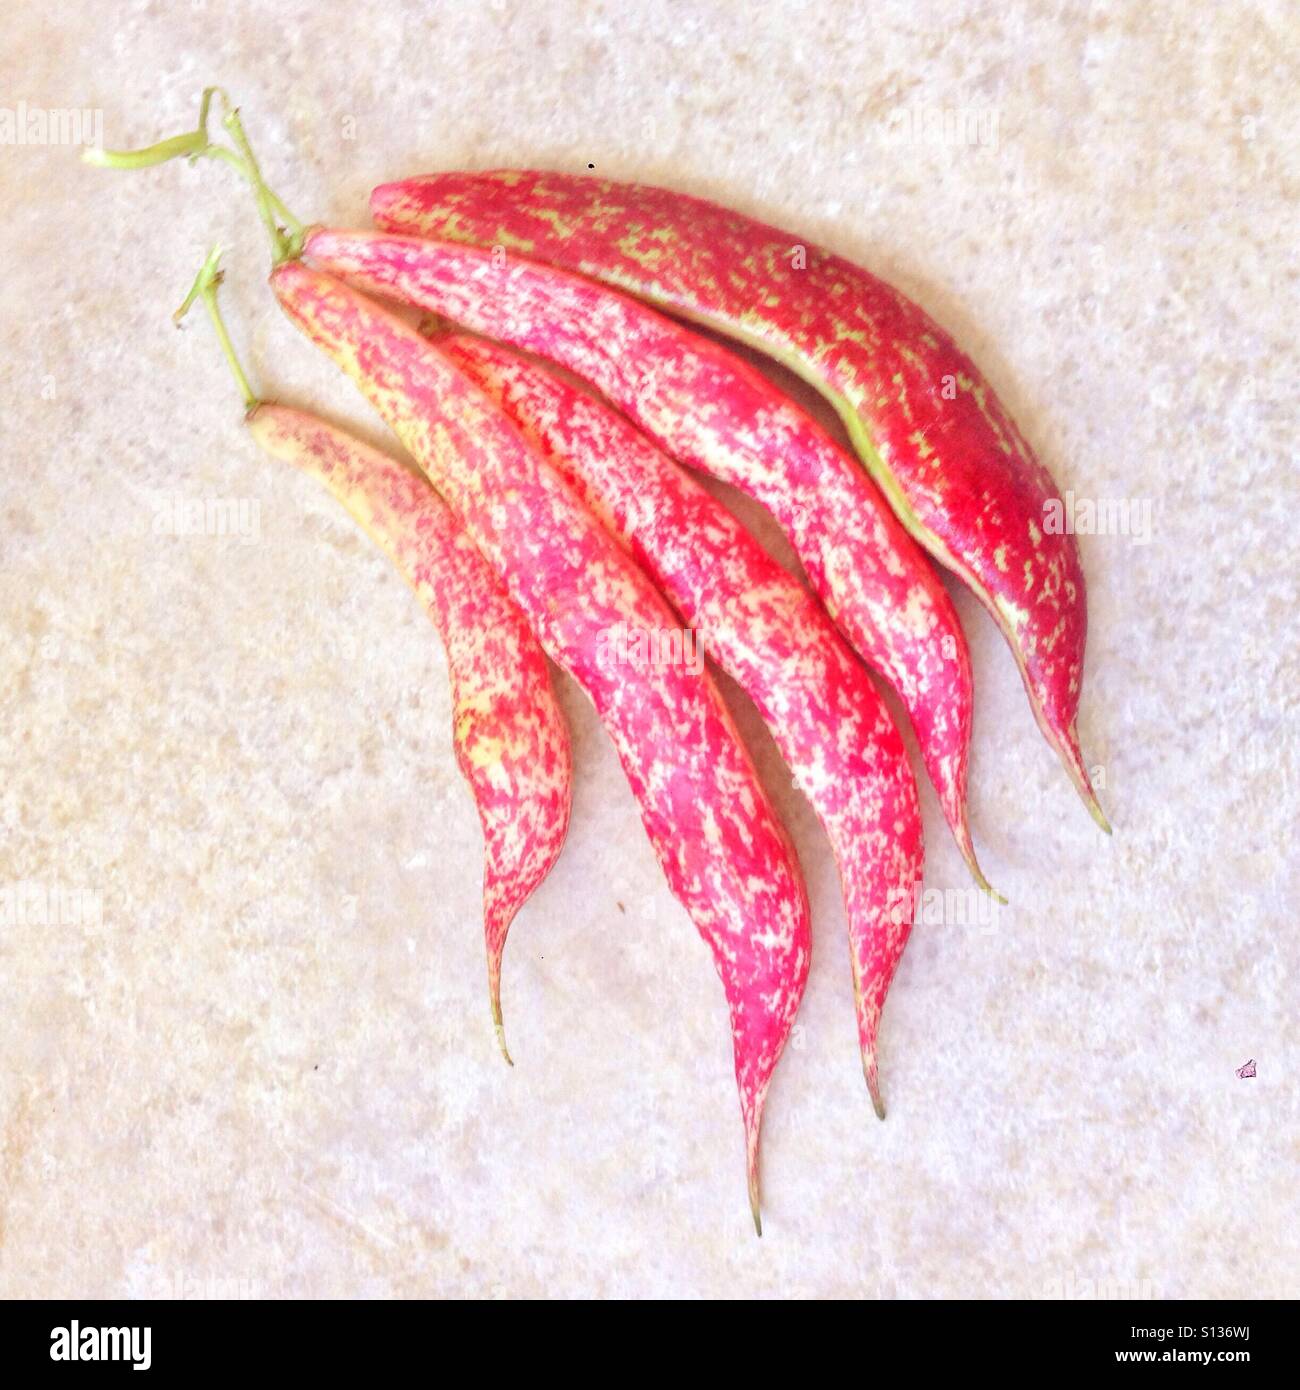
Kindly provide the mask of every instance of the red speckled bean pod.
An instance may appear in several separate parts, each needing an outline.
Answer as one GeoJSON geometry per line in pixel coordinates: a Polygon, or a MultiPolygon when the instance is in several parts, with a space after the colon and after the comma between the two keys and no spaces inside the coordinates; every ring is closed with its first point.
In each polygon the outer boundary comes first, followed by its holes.
{"type": "Polygon", "coordinates": [[[838,411],[868,469],[911,534],[970,587],[1003,631],[1019,666],[1037,721],[1100,827],[1108,831],[1079,748],[1076,726],[1087,628],[1085,582],[1073,535],[1055,523],[1063,507],[1056,486],[974,364],[917,304],[866,270],[793,235],[707,201],[659,188],[560,174],[509,170],[431,175],[379,187],[372,195],[372,213],[380,226],[508,249],[602,279],[772,355],[820,390],[838,411]]]}
{"type": "Polygon", "coordinates": [[[754,700],[827,832],[838,863],[846,907],[862,1064],[875,1107],[883,1119],[875,1047],[881,1010],[910,929],[910,904],[923,867],[922,832],[916,788],[899,733],[865,670],[812,595],[771,559],[732,514],[622,417],[587,392],[498,344],[462,335],[437,339],[442,350],[497,402],[605,525],[622,538],[722,666],[754,700]]]}
{"type": "Polygon", "coordinates": [[[423,307],[480,332],[546,356],[586,379],[628,414],[669,454],[742,489],[767,506],[788,533],[818,594],[857,650],[894,685],[908,710],[946,818],[977,881],[987,887],[975,859],[968,826],[966,792],[973,689],[967,647],[951,602],[929,563],[907,536],[856,461],[764,377],[733,354],[652,309],[583,277],[479,248],[392,234],[315,230],[307,237],[307,253],[327,269],[371,290],[423,307]]]}
{"type": "Polygon", "coordinates": [[[710,947],[728,1000],[746,1143],[751,1205],[758,1225],[757,1160],[761,1113],[770,1078],[788,1035],[805,985],[809,958],[808,904],[795,855],[710,677],[673,664],[623,664],[609,659],[609,636],[619,628],[655,633],[674,628],[674,616],[649,580],[565,483],[529,446],[503,413],[442,354],[399,318],[332,278],[291,259],[275,268],[270,281],[285,313],[350,375],[435,484],[529,621],[547,653],[574,676],[593,701],[614,743],[668,881],[710,947]]]}
{"type": "Polygon", "coordinates": [[[365,529],[415,591],[438,630],[446,652],[453,704],[453,737],[456,759],[478,807],[484,841],[484,924],[492,1014],[502,1052],[506,1054],[500,1004],[501,961],[510,923],[559,858],[568,828],[571,805],[572,764],[568,730],[552,688],[546,658],[521,613],[446,506],[422,476],[314,415],[276,404],[260,404],[247,418],[251,433],[265,452],[295,465],[321,482],[365,529]]]}

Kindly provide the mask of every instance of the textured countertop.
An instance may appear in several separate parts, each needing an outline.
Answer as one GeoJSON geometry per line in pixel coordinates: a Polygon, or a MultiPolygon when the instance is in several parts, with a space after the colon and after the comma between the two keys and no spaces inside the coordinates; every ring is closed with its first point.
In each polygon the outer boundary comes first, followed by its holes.
{"type": "MultiPolygon", "coordinates": [[[[267,259],[247,194],[217,165],[114,176],[83,167],[64,143],[0,143],[0,387],[0,1295],[436,1295],[1296,1296],[1300,1291],[1297,1067],[1296,422],[1297,16],[1289,4],[706,4],[497,0],[478,4],[26,6],[6,18],[0,108],[101,111],[106,144],[139,145],[190,126],[201,87],[221,81],[240,103],[270,180],[303,217],[362,223],[369,185],[426,168],[531,164],[662,182],[729,202],[860,260],[913,294],[975,355],[1058,480],[1079,499],[1130,503],[1128,533],[1080,536],[1092,617],[1080,731],[1117,833],[1100,836],[1036,731],[1009,653],[975,602],[958,593],[978,681],[971,810],[984,865],[1012,905],[970,926],[941,911],[916,929],[885,1012],[882,1059],[889,1120],[872,1117],[857,1057],[841,906],[828,847],[746,702],[726,687],[801,852],[814,905],[815,954],[796,1039],[776,1074],[764,1132],[764,1239],[750,1230],[724,1005],[706,950],[663,884],[607,739],[574,686],[560,681],[579,765],[572,833],[562,862],[514,926],[504,965],[513,1071],[497,1055],[487,1010],[479,919],[480,830],[452,757],[444,657],[416,599],[326,494],[254,447],[206,323],[168,323],[209,244],[226,244],[231,328],[263,393],[316,404],[383,439],[357,394],[280,319],[264,286],[267,259]],[[211,499],[235,505],[244,535],[168,534],[167,518],[211,499]]],[[[957,894],[968,884],[927,787],[928,886],[957,894]]]]}

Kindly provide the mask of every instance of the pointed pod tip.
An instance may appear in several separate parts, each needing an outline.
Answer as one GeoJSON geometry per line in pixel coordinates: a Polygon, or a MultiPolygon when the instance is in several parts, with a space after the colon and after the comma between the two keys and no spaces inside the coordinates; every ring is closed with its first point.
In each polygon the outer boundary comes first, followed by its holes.
{"type": "Polygon", "coordinates": [[[978,863],[970,833],[965,821],[964,809],[960,825],[954,829],[954,835],[960,852],[977,886],[1005,906],[1007,899],[993,888],[978,863]]]}
{"type": "Polygon", "coordinates": [[[502,1013],[499,996],[494,986],[491,996],[491,1007],[494,1029],[499,1048],[507,1064],[513,1067],[514,1064],[507,1047],[505,1038],[502,1013]]]}
{"type": "Polygon", "coordinates": [[[1002,905],[1007,905],[1008,899],[992,886],[980,868],[973,855],[967,856],[967,862],[977,887],[1002,905]]]}
{"type": "Polygon", "coordinates": [[[877,1069],[873,1061],[869,1062],[864,1056],[863,1063],[864,1075],[876,1116],[883,1121],[886,1117],[886,1110],[880,1088],[877,1069]]]}
{"type": "Polygon", "coordinates": [[[1114,834],[1111,825],[1100,805],[1080,748],[1075,726],[1072,722],[1064,732],[1049,733],[1049,738],[1056,748],[1074,785],[1093,819],[1101,830],[1108,835],[1114,834]]]}
{"type": "Polygon", "coordinates": [[[762,1227],[760,1201],[757,1134],[755,1130],[747,1136],[747,1174],[749,1203],[756,1234],[761,1239],[762,1227]]]}

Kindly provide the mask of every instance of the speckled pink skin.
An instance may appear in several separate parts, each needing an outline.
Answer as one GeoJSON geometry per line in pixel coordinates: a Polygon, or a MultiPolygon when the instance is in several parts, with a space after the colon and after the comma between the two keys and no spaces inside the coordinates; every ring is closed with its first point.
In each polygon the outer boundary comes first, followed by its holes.
{"type": "Polygon", "coordinates": [[[910,905],[923,871],[922,830],[916,789],[900,735],[865,670],[812,595],[771,559],[731,513],[621,416],[580,388],[498,344],[462,335],[434,339],[445,353],[491,396],[606,526],[619,536],[701,638],[709,653],[755,702],[801,787],[817,811],[835,851],[845,899],[862,1063],[876,1109],[883,1118],[875,1053],[882,1005],[910,931],[910,905]]]}
{"type": "Polygon", "coordinates": [[[903,294],[857,265],[806,243],[803,239],[710,202],[659,188],[564,174],[503,170],[432,175],[379,187],[372,195],[372,212],[379,226],[506,249],[597,277],[776,357],[826,395],[839,412],[863,460],[912,535],[969,585],[1001,628],[1018,662],[1036,718],[1098,823],[1109,830],[1091,787],[1075,733],[1086,637],[1086,587],[1073,535],[1045,531],[1046,508],[1059,492],[978,369],[943,329],[903,294]]]}
{"type": "Polygon", "coordinates": [[[985,885],[970,841],[966,797],[973,689],[967,646],[951,602],[926,559],[899,525],[859,465],[763,376],[726,349],[639,303],[586,278],[479,248],[392,234],[315,230],[306,241],[309,256],[360,286],[435,312],[480,332],[548,357],[592,383],[674,458],[741,488],[769,508],[793,541],[816,591],[857,651],[894,686],[907,707],[944,813],[977,881],[985,885]]]}
{"type": "Polygon", "coordinates": [[[618,625],[656,633],[677,626],[673,615],[650,581],[558,475],[529,446],[500,409],[413,327],[335,279],[292,260],[274,270],[270,282],[285,313],[350,375],[426,472],[530,623],[547,653],[576,679],[592,700],[613,741],[670,886],[709,945],[728,1000],[746,1143],[751,1205],[758,1222],[757,1161],[761,1113],[771,1075],[789,1034],[806,980],[810,946],[807,897],[794,852],[710,677],[681,665],[635,665],[600,659],[603,645],[618,625]]]}
{"type": "Polygon", "coordinates": [[[248,417],[249,430],[265,452],[293,464],[321,482],[367,531],[417,594],[435,624],[446,652],[452,697],[454,753],[477,806],[484,839],[484,925],[492,1015],[504,1053],[500,1003],[501,961],[510,924],[559,857],[567,832],[571,810],[572,768],[568,729],[553,691],[545,656],[522,615],[427,479],[318,417],[278,404],[261,404],[248,417]]]}

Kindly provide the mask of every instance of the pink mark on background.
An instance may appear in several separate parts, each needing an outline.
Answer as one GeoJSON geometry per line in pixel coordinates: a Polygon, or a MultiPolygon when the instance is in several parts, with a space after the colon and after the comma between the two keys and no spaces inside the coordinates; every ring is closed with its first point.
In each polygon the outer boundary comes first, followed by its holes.
{"type": "Polygon", "coordinates": [[[1256,1068],[1256,1063],[1254,1059],[1251,1059],[1235,1070],[1237,1077],[1243,1079],[1256,1077],[1257,1073],[1256,1068]]]}

